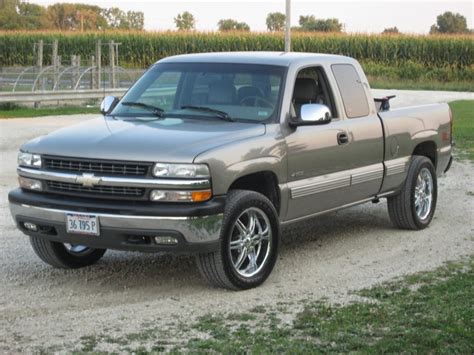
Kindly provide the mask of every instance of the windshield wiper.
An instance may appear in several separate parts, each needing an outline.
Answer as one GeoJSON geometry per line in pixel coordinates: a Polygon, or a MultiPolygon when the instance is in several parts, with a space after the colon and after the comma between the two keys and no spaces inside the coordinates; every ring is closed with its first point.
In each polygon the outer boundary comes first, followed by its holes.
{"type": "Polygon", "coordinates": [[[214,113],[217,117],[230,122],[235,122],[230,116],[228,113],[215,109],[203,106],[183,105],[185,106],[181,106],[181,109],[188,109],[193,110],[210,113],[214,113]]]}
{"type": "Polygon", "coordinates": [[[140,107],[145,109],[151,112],[156,116],[161,118],[164,116],[164,112],[165,112],[162,108],[151,105],[145,103],[139,102],[135,102],[128,101],[120,103],[125,106],[131,106],[140,107]]]}

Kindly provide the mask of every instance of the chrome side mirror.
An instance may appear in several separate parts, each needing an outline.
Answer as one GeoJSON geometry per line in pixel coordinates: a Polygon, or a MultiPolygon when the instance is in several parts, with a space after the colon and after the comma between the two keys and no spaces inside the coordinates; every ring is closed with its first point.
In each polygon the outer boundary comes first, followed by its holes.
{"type": "Polygon", "coordinates": [[[290,123],[293,126],[316,125],[326,124],[330,123],[332,119],[330,109],[326,105],[318,104],[304,104],[301,108],[300,117],[296,119],[291,120],[290,123]]]}
{"type": "Polygon", "coordinates": [[[115,107],[119,101],[119,99],[113,96],[106,96],[103,100],[100,106],[100,112],[104,115],[106,115],[110,113],[115,107]]]}

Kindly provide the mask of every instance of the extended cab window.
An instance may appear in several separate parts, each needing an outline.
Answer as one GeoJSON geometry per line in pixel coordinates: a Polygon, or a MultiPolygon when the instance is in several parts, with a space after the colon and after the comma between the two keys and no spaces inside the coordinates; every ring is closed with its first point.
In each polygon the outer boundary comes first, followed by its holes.
{"type": "Polygon", "coordinates": [[[356,70],[351,64],[336,64],[331,67],[337,83],[342,98],[345,111],[348,118],[354,118],[366,116],[369,114],[368,100],[362,83],[356,70]]]}

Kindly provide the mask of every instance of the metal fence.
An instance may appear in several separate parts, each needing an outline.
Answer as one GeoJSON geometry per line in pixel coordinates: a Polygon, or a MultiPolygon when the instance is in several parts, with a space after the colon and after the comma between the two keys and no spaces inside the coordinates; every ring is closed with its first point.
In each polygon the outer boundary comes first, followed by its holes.
{"type": "Polygon", "coordinates": [[[128,88],[145,71],[142,69],[125,69],[121,67],[107,68],[109,67],[102,67],[99,74],[97,67],[93,66],[50,66],[42,67],[33,66],[29,67],[9,67],[0,68],[0,94],[10,92],[26,92],[78,90],[128,88]]]}
{"type": "Polygon", "coordinates": [[[102,67],[99,72],[98,68],[94,66],[85,67],[81,66],[50,66],[42,67],[32,66],[30,67],[8,67],[0,68],[0,103],[10,102],[15,103],[38,103],[44,101],[83,100],[98,99],[106,95],[112,95],[121,96],[143,73],[144,69],[126,69],[119,67],[102,67]]]}

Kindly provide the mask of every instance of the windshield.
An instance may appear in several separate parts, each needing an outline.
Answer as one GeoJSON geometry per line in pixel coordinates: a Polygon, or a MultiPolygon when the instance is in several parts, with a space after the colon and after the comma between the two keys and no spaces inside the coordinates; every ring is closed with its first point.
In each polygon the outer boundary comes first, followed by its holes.
{"type": "Polygon", "coordinates": [[[245,64],[211,63],[165,63],[155,65],[148,70],[127,93],[110,115],[121,117],[150,116],[154,115],[150,107],[162,112],[161,117],[217,118],[237,121],[246,121],[263,122],[272,120],[277,116],[286,68],[280,66],[245,64]]]}

